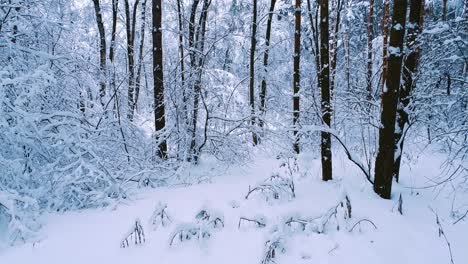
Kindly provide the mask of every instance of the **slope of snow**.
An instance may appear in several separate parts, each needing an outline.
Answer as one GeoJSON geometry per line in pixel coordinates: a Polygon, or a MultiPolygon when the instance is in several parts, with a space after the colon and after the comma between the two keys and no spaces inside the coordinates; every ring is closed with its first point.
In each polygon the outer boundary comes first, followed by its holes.
{"type": "MultiPolygon", "coordinates": [[[[419,163],[403,169],[401,185],[395,184],[394,198],[388,201],[378,198],[362,175],[345,158],[335,157],[335,180],[325,183],[320,180],[320,161],[312,159],[311,155],[302,155],[299,160],[301,173],[295,174],[295,199],[265,201],[260,194],[245,199],[248,190],[275,172],[281,172],[280,161],[274,158],[257,157],[253,164],[227,167],[214,161],[206,161],[197,167],[188,169],[186,173],[212,179],[208,182],[196,185],[154,189],[140,193],[137,199],[110,208],[46,215],[40,220],[45,223],[38,241],[0,250],[0,264],[59,264],[106,263],[119,264],[136,263],[140,264],[153,263],[166,264],[193,263],[256,264],[261,262],[266,252],[266,241],[281,235],[284,251],[276,250],[275,263],[305,263],[420,263],[431,264],[450,263],[450,253],[444,238],[439,236],[434,212],[438,213],[441,224],[450,243],[455,263],[468,263],[468,252],[465,247],[468,242],[468,218],[454,224],[455,218],[450,216],[453,197],[449,189],[412,189],[404,186],[425,186],[427,179],[438,175],[440,162],[437,157],[423,157],[419,163]],[[285,219],[292,217],[311,219],[321,216],[346,196],[350,197],[352,208],[352,217],[337,230],[329,230],[325,233],[293,231],[273,232],[274,228],[281,230],[285,219]],[[212,231],[209,239],[181,242],[169,247],[170,235],[180,227],[198,224],[195,215],[203,208],[218,212],[224,219],[224,228],[212,231]],[[124,248],[119,247],[121,241],[136,219],[140,219],[145,232],[145,243],[124,248]],[[172,222],[169,226],[153,228],[150,223],[151,215],[159,203],[167,204],[167,212],[172,222]],[[267,226],[263,228],[256,228],[252,225],[244,225],[238,229],[239,217],[253,218],[263,216],[267,226]],[[397,203],[400,192],[403,198],[403,216],[397,212],[397,203]],[[376,231],[369,222],[364,221],[349,232],[353,225],[363,219],[371,220],[377,227],[376,231]]],[[[458,194],[454,203],[454,210],[462,211],[468,209],[468,200],[466,194],[458,194]]]]}

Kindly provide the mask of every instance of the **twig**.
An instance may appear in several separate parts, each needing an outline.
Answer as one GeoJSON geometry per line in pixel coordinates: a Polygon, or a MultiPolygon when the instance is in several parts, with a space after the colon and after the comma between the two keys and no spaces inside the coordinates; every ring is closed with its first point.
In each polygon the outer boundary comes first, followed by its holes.
{"type": "Polygon", "coordinates": [[[352,228],[348,231],[351,232],[352,232],[355,227],[359,224],[359,226],[361,222],[367,222],[371,224],[372,224],[372,225],[375,229],[379,229],[377,227],[371,220],[367,219],[362,219],[360,220],[354,224],[352,228]]]}
{"type": "Polygon", "coordinates": [[[465,218],[468,214],[468,210],[467,210],[464,215],[454,222],[453,225],[457,224],[458,222],[465,218]]]}

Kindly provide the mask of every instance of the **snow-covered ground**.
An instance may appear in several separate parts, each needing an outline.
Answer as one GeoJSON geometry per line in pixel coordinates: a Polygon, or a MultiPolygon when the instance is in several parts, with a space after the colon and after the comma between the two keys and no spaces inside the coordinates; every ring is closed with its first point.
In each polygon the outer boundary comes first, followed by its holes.
{"type": "Polygon", "coordinates": [[[357,170],[343,158],[335,157],[335,180],[325,183],[320,180],[320,163],[309,155],[302,155],[299,161],[300,172],[294,174],[295,198],[266,201],[262,195],[254,193],[245,200],[246,192],[276,172],[284,174],[285,168],[280,168],[281,159],[261,156],[255,158],[253,163],[228,167],[213,160],[204,162],[198,166],[186,170],[192,176],[211,180],[195,185],[153,189],[140,192],[137,199],[108,208],[56,214],[44,215],[41,220],[44,224],[36,241],[0,250],[0,264],[76,264],[90,263],[108,264],[148,263],[169,264],[187,263],[260,264],[267,254],[267,241],[280,241],[273,260],[277,263],[375,263],[418,263],[433,264],[450,263],[449,249],[444,237],[440,236],[435,214],[439,216],[440,223],[450,244],[454,262],[458,264],[468,263],[468,217],[454,224],[458,216],[452,216],[452,211],[462,215],[468,208],[467,194],[458,193],[454,200],[451,187],[439,188],[413,189],[408,186],[425,186],[434,184],[427,180],[439,176],[441,160],[436,156],[421,156],[418,163],[403,167],[402,183],[394,185],[393,200],[383,200],[375,195],[371,186],[357,170]],[[195,240],[179,242],[177,235],[173,245],[169,245],[172,235],[181,228],[198,225],[195,215],[203,208],[224,216],[224,228],[206,230],[211,234],[209,239],[195,240]],[[120,244],[124,236],[134,224],[136,219],[140,219],[145,235],[145,243],[122,248],[120,244]],[[152,226],[150,218],[159,202],[167,204],[166,210],[172,221],[168,226],[152,226]],[[308,227],[304,229],[288,227],[285,223],[291,217],[324,224],[323,219],[329,221],[325,230],[308,227]],[[263,216],[267,227],[259,228],[244,222],[239,229],[239,217],[254,218],[263,216]],[[346,205],[342,208],[339,203],[347,196],[351,199],[352,217],[346,220],[341,213],[346,211],[346,205]],[[398,199],[401,192],[403,200],[403,216],[398,213],[398,199]],[[337,219],[325,217],[338,204],[337,219]],[[350,233],[351,228],[362,219],[366,219],[357,224],[350,233]]]}

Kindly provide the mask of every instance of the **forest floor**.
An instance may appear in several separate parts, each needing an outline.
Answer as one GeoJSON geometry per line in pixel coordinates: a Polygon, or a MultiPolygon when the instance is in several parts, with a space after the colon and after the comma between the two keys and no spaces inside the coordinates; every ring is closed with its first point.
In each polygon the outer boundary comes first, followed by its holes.
{"type": "Polygon", "coordinates": [[[268,247],[267,241],[277,241],[273,262],[279,264],[326,263],[419,263],[432,264],[450,263],[451,253],[455,264],[468,263],[468,216],[454,224],[468,209],[468,193],[458,193],[454,199],[453,184],[449,183],[443,187],[418,189],[409,187],[434,185],[433,179],[448,177],[441,168],[443,157],[436,155],[424,155],[419,157],[419,161],[403,167],[401,184],[394,184],[393,200],[384,200],[375,195],[370,184],[344,157],[334,156],[334,180],[326,183],[320,180],[320,161],[304,153],[299,160],[300,171],[294,174],[295,198],[265,200],[261,193],[254,193],[245,199],[249,190],[277,171],[284,175],[285,167],[280,168],[281,159],[258,154],[253,161],[243,165],[228,166],[213,159],[205,159],[199,166],[188,168],[185,173],[200,179],[201,183],[187,186],[176,186],[140,191],[135,199],[102,209],[90,209],[81,211],[43,215],[40,220],[44,225],[36,241],[4,249],[0,253],[0,264],[81,264],[85,263],[140,264],[152,263],[165,264],[199,263],[210,264],[261,264],[267,255],[268,247]],[[176,231],[198,226],[195,216],[202,208],[224,220],[224,227],[214,228],[204,227],[211,237],[180,242],[180,237],[176,235],[172,246],[168,245],[176,231]],[[138,218],[144,230],[145,242],[136,246],[131,240],[128,247],[121,249],[121,241],[134,224],[138,218]],[[172,221],[167,227],[151,225],[151,217],[158,202],[167,204],[166,211],[172,221]],[[257,228],[254,223],[242,222],[239,229],[239,217],[259,219],[263,217],[265,228],[257,228]],[[346,202],[342,208],[339,203],[348,196],[352,207],[351,218],[345,219],[346,202]],[[308,221],[303,230],[301,224],[288,226],[284,224],[291,217],[308,221]],[[398,212],[398,201],[401,193],[403,203],[402,207],[403,215],[398,212]],[[439,227],[442,227],[445,236],[439,236],[439,227]],[[439,220],[440,226],[436,223],[436,212],[439,220]]]}

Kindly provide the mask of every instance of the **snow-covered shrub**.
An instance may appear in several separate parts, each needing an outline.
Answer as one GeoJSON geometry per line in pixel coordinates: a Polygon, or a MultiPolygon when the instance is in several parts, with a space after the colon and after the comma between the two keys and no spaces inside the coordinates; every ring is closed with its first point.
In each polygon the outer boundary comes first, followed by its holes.
{"type": "Polygon", "coordinates": [[[276,263],[275,260],[276,259],[278,254],[281,253],[285,253],[286,249],[284,240],[281,236],[275,235],[272,238],[265,243],[265,252],[261,262],[261,264],[271,264],[276,263]]]}
{"type": "Polygon", "coordinates": [[[168,214],[166,208],[167,210],[167,204],[159,203],[153,213],[150,220],[150,224],[152,225],[154,229],[157,229],[159,226],[166,227],[172,223],[171,217],[168,214]]]}
{"type": "Polygon", "coordinates": [[[195,224],[189,223],[187,224],[183,224],[179,225],[176,229],[170,236],[169,245],[172,246],[179,242],[194,240],[200,241],[205,239],[209,239],[211,236],[212,229],[207,226],[203,224],[195,224]]]}
{"type": "Polygon", "coordinates": [[[292,178],[284,176],[282,176],[278,173],[274,173],[273,175],[268,178],[258,185],[253,188],[249,186],[249,190],[244,199],[248,199],[252,194],[259,193],[264,197],[266,201],[284,199],[291,199],[295,198],[295,191],[294,182],[292,178]]]}
{"type": "Polygon", "coordinates": [[[2,191],[0,188],[0,248],[2,244],[11,245],[21,242],[33,237],[35,232],[41,226],[35,220],[37,216],[37,203],[33,198],[18,195],[12,191],[2,191]]]}
{"type": "Polygon", "coordinates": [[[171,246],[178,242],[182,242],[192,240],[203,241],[201,240],[209,239],[212,235],[212,233],[224,227],[224,218],[222,214],[212,210],[202,209],[195,215],[196,223],[187,223],[179,225],[171,235],[170,234],[169,245],[171,246]]]}
{"type": "Polygon", "coordinates": [[[143,228],[139,219],[137,219],[134,224],[131,228],[125,235],[120,244],[121,247],[124,248],[128,247],[132,245],[137,245],[145,243],[145,234],[143,228]]]}
{"type": "Polygon", "coordinates": [[[224,217],[221,213],[211,209],[202,209],[197,213],[195,217],[199,223],[215,229],[223,228],[224,226],[224,217]]]}
{"type": "Polygon", "coordinates": [[[352,210],[351,203],[347,195],[346,197],[336,205],[330,208],[323,214],[317,217],[311,218],[289,217],[285,219],[284,224],[286,229],[292,232],[322,233],[326,233],[329,231],[336,230],[338,231],[347,226],[352,214],[352,210]]]}

